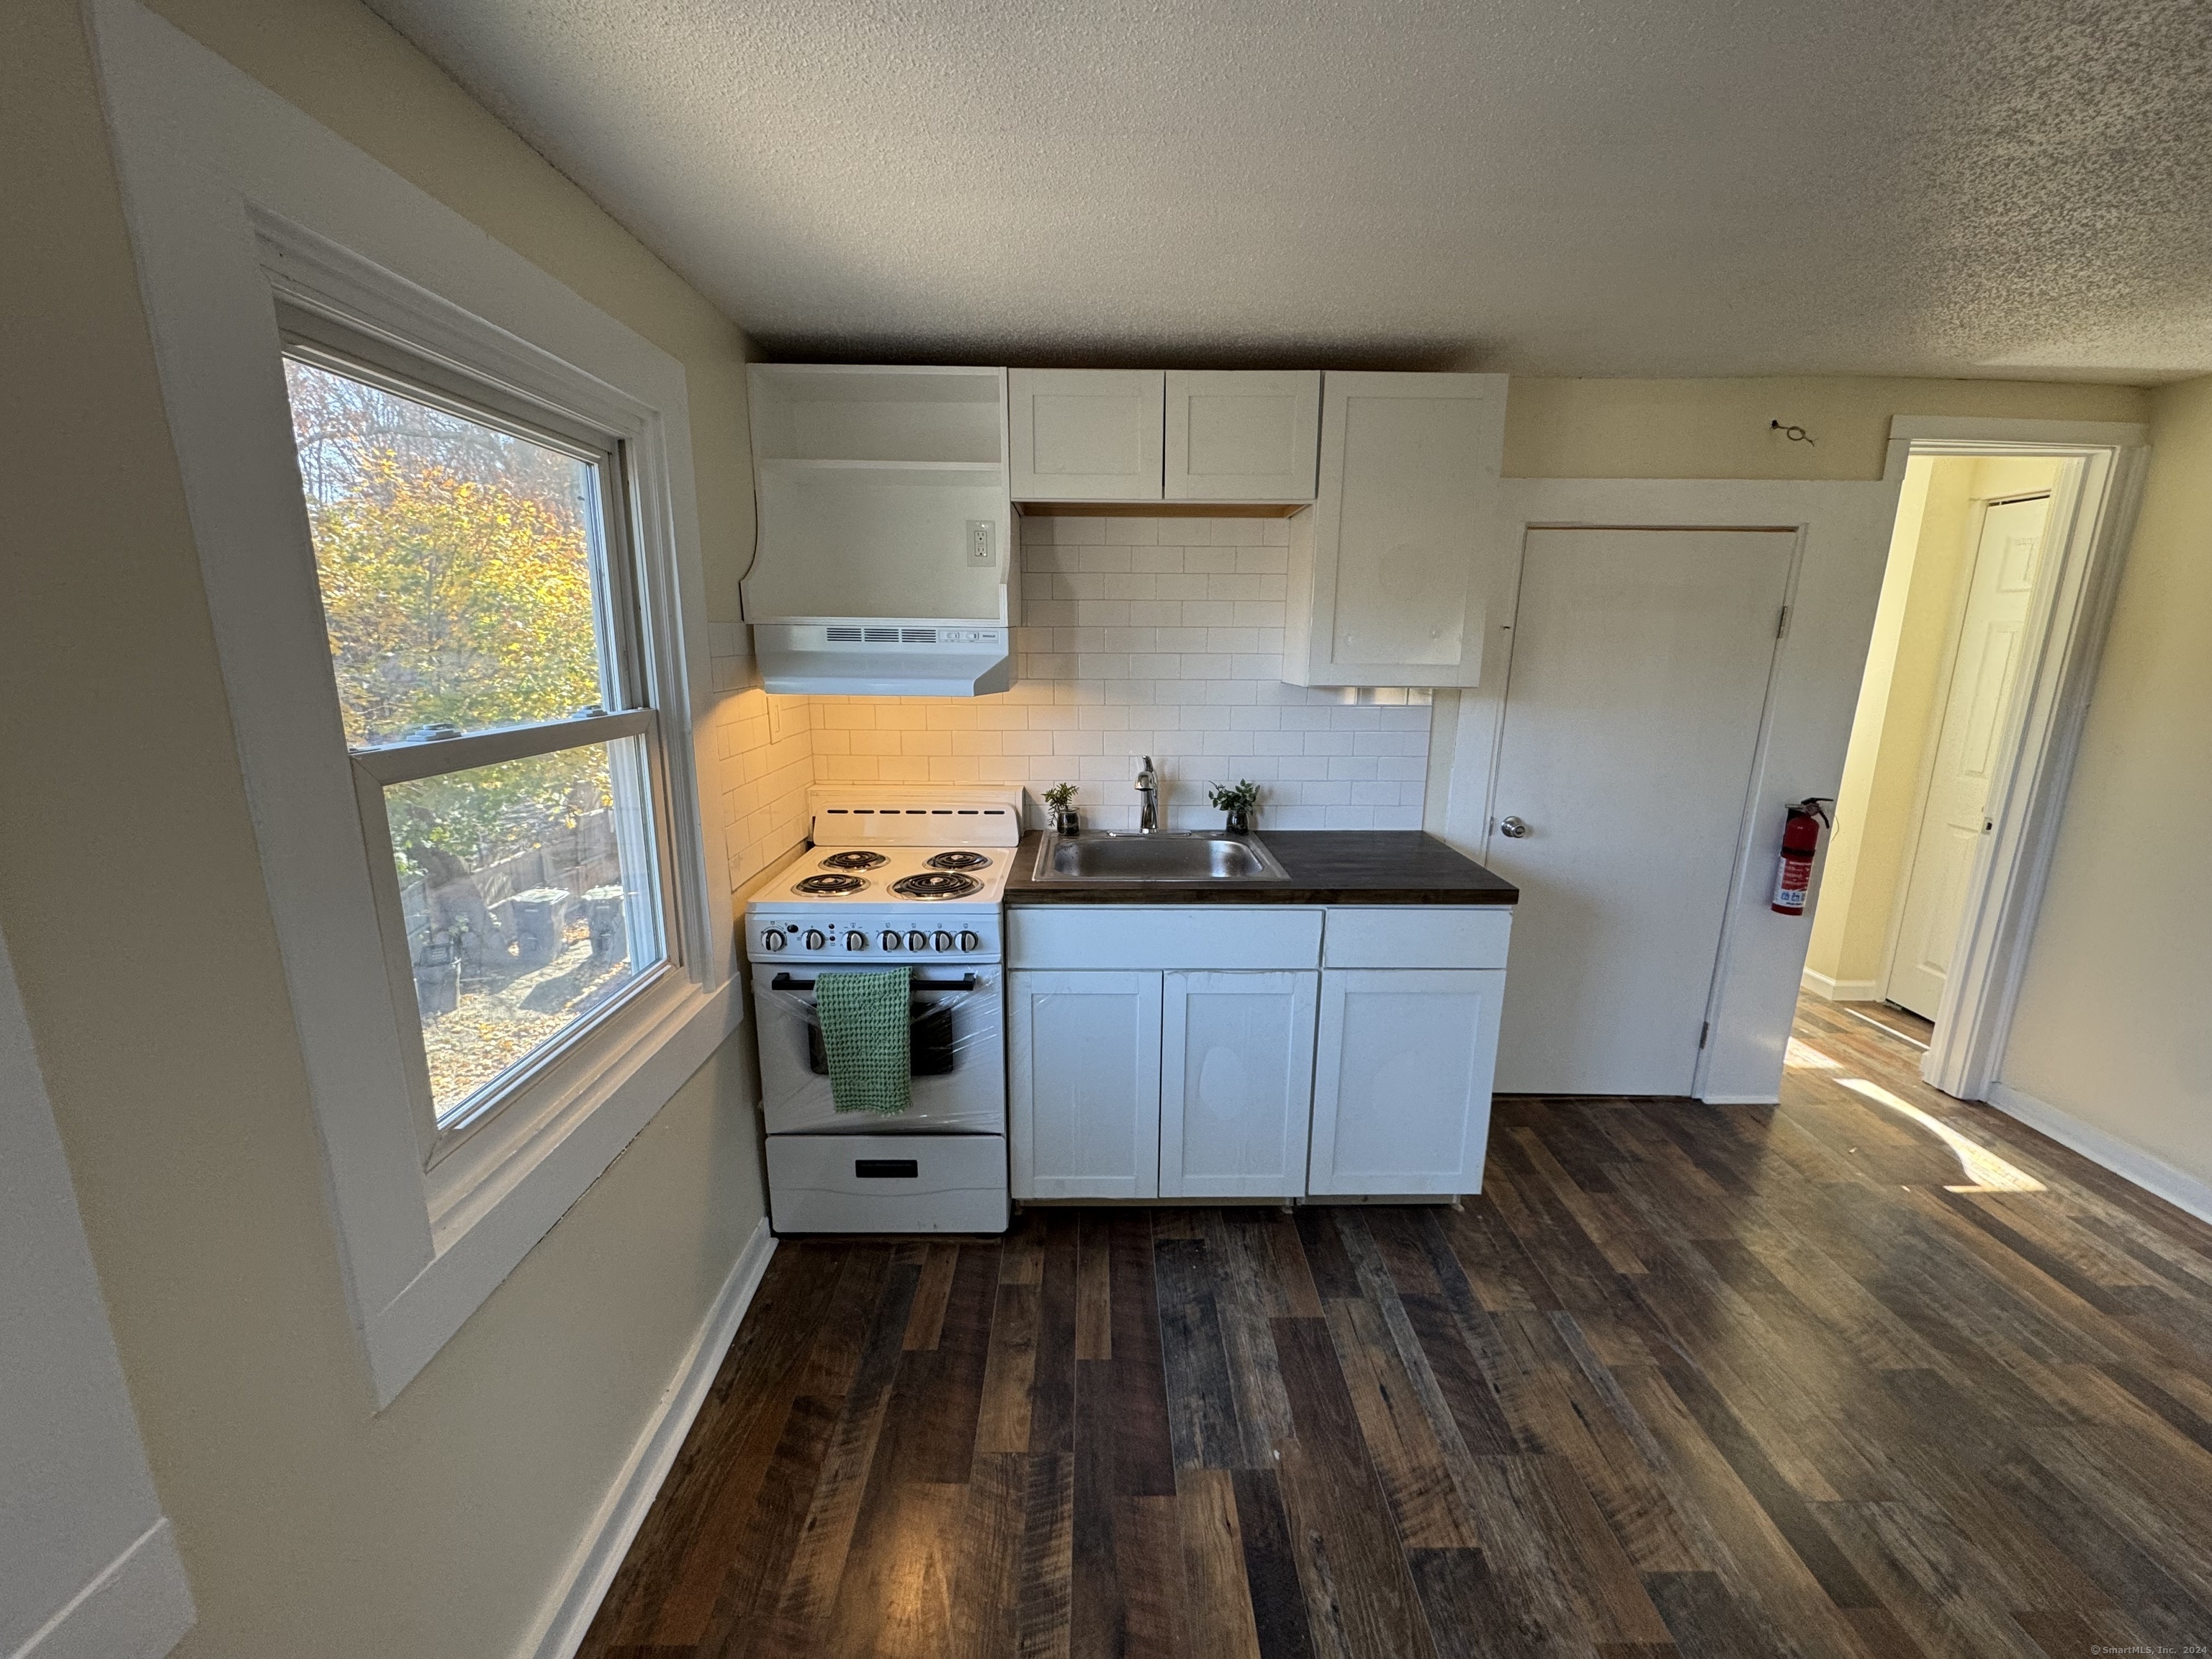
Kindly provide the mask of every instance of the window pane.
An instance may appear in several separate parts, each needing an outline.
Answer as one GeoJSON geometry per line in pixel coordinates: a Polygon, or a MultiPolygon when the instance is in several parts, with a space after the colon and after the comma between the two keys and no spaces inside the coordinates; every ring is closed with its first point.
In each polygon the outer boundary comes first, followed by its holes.
{"type": "Polygon", "coordinates": [[[354,747],[562,718],[592,705],[619,706],[608,691],[595,599],[599,481],[596,465],[307,362],[287,358],[286,369],[300,465],[347,740],[354,747]]]}
{"type": "Polygon", "coordinates": [[[644,739],[629,738],[390,787],[385,791],[436,1115],[441,1127],[463,1115],[467,1100],[603,1005],[664,956],[653,859],[644,739]]]}

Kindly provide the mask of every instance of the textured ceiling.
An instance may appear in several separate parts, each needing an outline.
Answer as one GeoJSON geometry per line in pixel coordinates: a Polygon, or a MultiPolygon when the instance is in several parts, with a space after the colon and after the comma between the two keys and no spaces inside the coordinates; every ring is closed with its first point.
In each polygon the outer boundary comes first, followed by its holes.
{"type": "Polygon", "coordinates": [[[1654,376],[1836,373],[2160,379],[2212,370],[2212,4],[2203,0],[370,0],[374,5],[779,356],[1018,362],[1468,366],[1531,373],[1654,376]]]}

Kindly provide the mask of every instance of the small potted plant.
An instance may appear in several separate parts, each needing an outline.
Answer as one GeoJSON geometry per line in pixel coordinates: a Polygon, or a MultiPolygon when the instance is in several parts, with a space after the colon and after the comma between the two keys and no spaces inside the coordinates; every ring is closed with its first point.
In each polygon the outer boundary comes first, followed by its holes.
{"type": "Polygon", "coordinates": [[[1078,791],[1077,786],[1063,781],[1043,792],[1043,799],[1051,811],[1051,826],[1058,835],[1071,836],[1079,834],[1079,817],[1072,803],[1078,791]]]}
{"type": "Polygon", "coordinates": [[[1250,780],[1241,780],[1234,785],[1212,784],[1209,786],[1209,799],[1212,806],[1226,814],[1225,830],[1228,833],[1243,835],[1251,833],[1253,817],[1259,802],[1260,787],[1250,780]]]}

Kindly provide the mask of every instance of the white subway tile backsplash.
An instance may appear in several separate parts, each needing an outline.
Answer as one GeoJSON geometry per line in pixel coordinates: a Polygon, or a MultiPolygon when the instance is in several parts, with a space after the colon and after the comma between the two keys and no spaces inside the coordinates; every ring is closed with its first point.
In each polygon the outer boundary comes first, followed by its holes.
{"type": "MultiPolygon", "coordinates": [[[[1217,823],[1206,786],[1247,777],[1263,785],[1262,828],[1417,828],[1420,822],[1431,715],[1427,695],[1285,686],[1279,678],[1286,609],[1288,526],[1283,519],[1161,518],[1024,518],[1019,537],[1024,615],[1015,639],[1020,680],[1009,694],[976,700],[815,698],[796,741],[769,743],[765,701],[757,691],[725,698],[716,732],[728,771],[723,795],[733,873],[750,857],[754,872],[805,834],[804,790],[808,781],[1022,783],[1034,794],[1061,780],[1078,783],[1086,822],[1104,829],[1135,826],[1134,776],[1144,754],[1152,755],[1164,776],[1164,814],[1174,828],[1217,823]]],[[[717,650],[717,682],[742,683],[750,665],[725,668],[717,650]]]]}

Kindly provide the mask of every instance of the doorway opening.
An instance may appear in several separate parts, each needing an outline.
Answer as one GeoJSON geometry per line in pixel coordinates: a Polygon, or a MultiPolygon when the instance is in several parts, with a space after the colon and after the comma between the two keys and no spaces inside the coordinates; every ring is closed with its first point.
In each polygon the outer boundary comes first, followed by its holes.
{"type": "Polygon", "coordinates": [[[1903,484],[1805,961],[1803,989],[1925,1042],[1925,1079],[1960,1098],[1980,1099],[1996,1073],[2092,673],[2140,452],[2138,447],[1901,436],[1903,484]]]}

